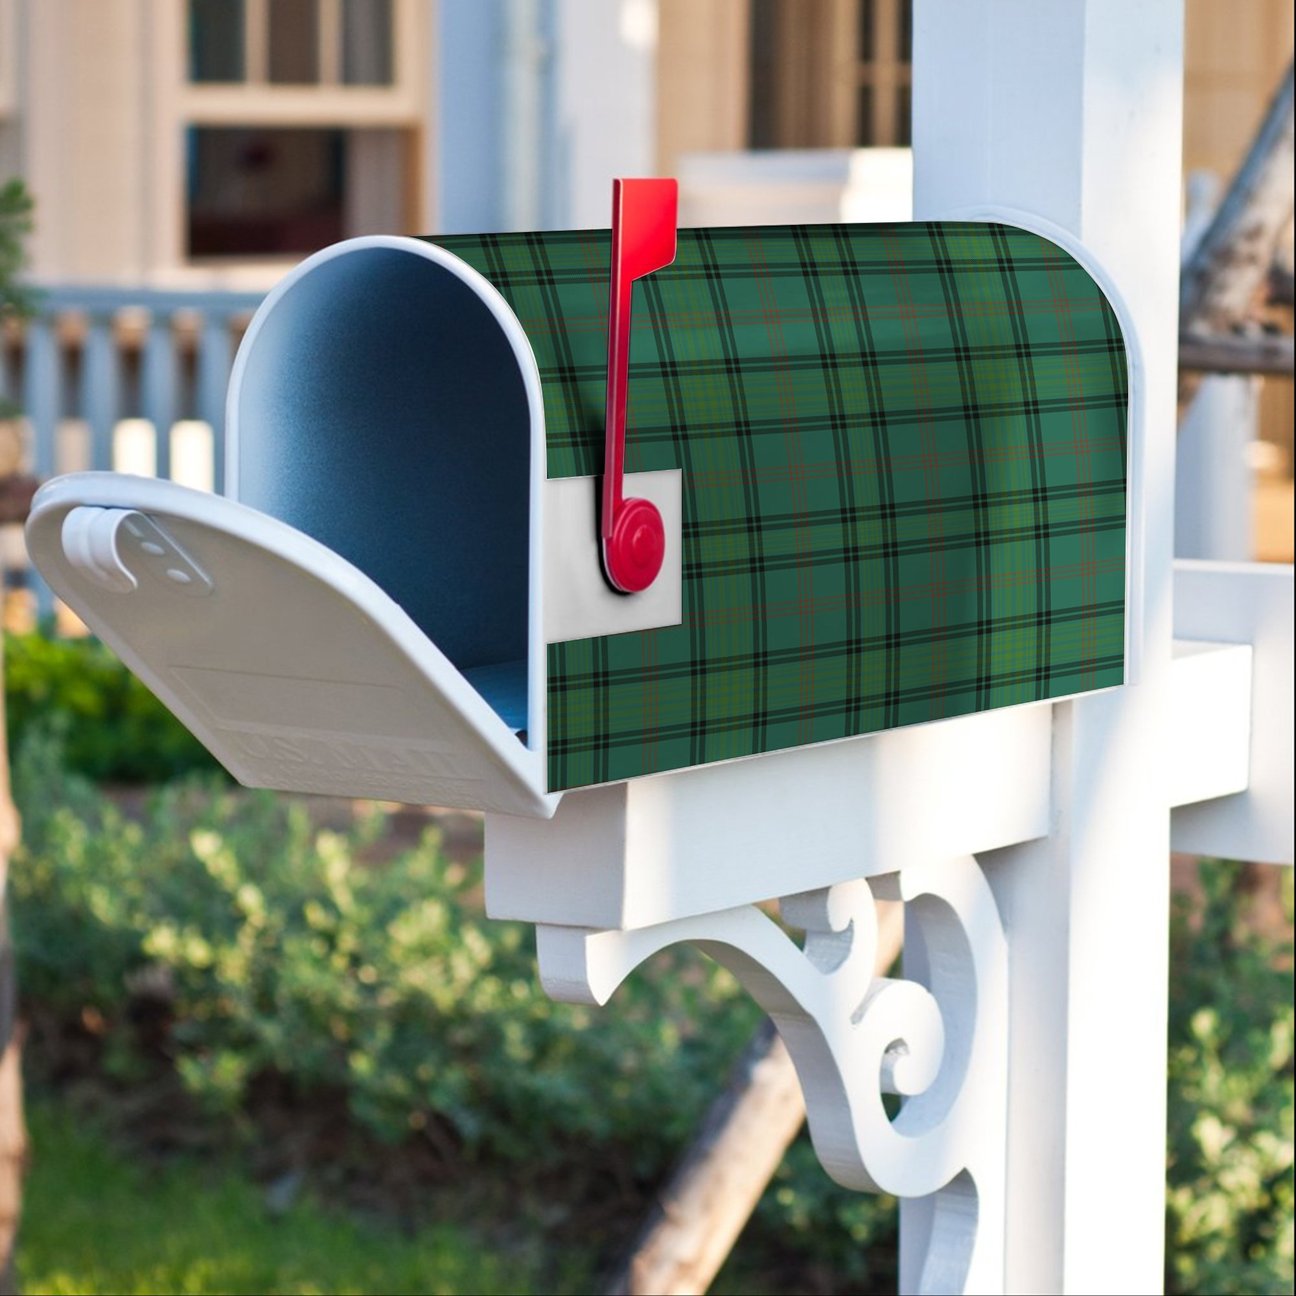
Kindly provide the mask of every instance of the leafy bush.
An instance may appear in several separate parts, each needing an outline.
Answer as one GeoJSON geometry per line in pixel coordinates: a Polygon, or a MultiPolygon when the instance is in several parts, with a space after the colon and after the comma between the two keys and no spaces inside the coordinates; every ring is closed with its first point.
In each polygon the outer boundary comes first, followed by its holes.
{"type": "MultiPolygon", "coordinates": [[[[11,872],[22,990],[30,1002],[70,1023],[92,1015],[104,1022],[105,1065],[128,1077],[146,1063],[127,1022],[142,992],[166,997],[170,1026],[161,1054],[201,1102],[246,1121],[245,1099],[259,1079],[273,1075],[299,1095],[343,1095],[357,1123],[390,1143],[440,1126],[468,1158],[532,1170],[617,1165],[646,1185],[665,1172],[759,1017],[727,973],[690,952],[668,953],[626,985],[606,1012],[551,1003],[538,988],[529,929],[480,917],[478,871],[445,860],[434,832],[378,869],[365,863],[384,827],[377,818],[343,834],[317,830],[300,803],[238,791],[211,779],[160,789],[135,820],[63,767],[57,743],[37,729],[29,733],[15,765],[15,788],[24,816],[24,844],[11,872]]],[[[1292,1276],[1292,949],[1256,935],[1228,865],[1203,867],[1204,898],[1175,915],[1171,993],[1168,1284],[1181,1293],[1287,1291],[1292,1276]]],[[[786,1159],[720,1284],[739,1290],[807,1265],[824,1291],[871,1291],[894,1282],[894,1203],[832,1186],[802,1139],[786,1159]]]]}
{"type": "Polygon", "coordinates": [[[726,1285],[734,1292],[750,1291],[753,1265],[760,1260],[766,1269],[781,1252],[789,1271],[773,1289],[787,1291],[795,1277],[810,1277],[809,1289],[826,1292],[896,1292],[898,1280],[898,1208],[894,1197],[850,1191],[830,1180],[818,1160],[805,1130],[788,1151],[757,1206],[751,1225],[716,1283],[719,1290],[726,1285]],[[753,1255],[752,1243],[758,1238],[772,1244],[770,1257],[761,1257],[758,1245],[753,1255]]]}
{"type": "Polygon", "coordinates": [[[161,782],[189,772],[220,770],[214,759],[108,648],[91,638],[51,638],[41,634],[4,635],[4,679],[10,752],[18,751],[33,724],[56,727],[63,737],[65,759],[69,768],[92,779],[125,783],[161,782]]]}
{"type": "MultiPolygon", "coordinates": [[[[31,232],[34,201],[22,180],[14,177],[0,185],[0,329],[11,319],[20,319],[32,313],[37,293],[17,281],[25,263],[24,239],[31,232]]],[[[18,406],[0,393],[0,420],[14,418],[19,412],[18,406]]]]}
{"type": "MultiPolygon", "coordinates": [[[[610,1013],[550,1002],[537,984],[530,927],[484,921],[479,910],[477,870],[446,862],[434,832],[378,869],[360,861],[382,825],[376,819],[347,835],[315,829],[301,804],[210,784],[172,786],[155,793],[137,822],[61,767],[55,742],[28,740],[15,765],[15,791],[24,812],[24,845],[11,873],[23,994],[69,1022],[94,1013],[114,1039],[142,985],[166,994],[173,1023],[166,1046],[187,1087],[207,1104],[236,1113],[257,1077],[281,1076],[302,1092],[341,1090],[359,1124],[392,1142],[435,1120],[446,1121],[466,1150],[537,1164],[579,1141],[615,1146],[637,1171],[648,1174],[681,1141],[755,1023],[756,1013],[727,972],[685,952],[670,956],[672,975],[636,976],[610,1013]]],[[[140,1060],[118,1055],[116,1065],[127,1069],[140,1060]]]]}
{"type": "MultiPolygon", "coordinates": [[[[1201,865],[1202,899],[1180,899],[1173,929],[1169,1072],[1168,1291],[1188,1293],[1290,1293],[1293,1275],[1293,978],[1291,941],[1279,942],[1256,931],[1236,866],[1212,860],[1201,865]]],[[[1286,917],[1292,919],[1292,874],[1284,876],[1286,917]]]]}

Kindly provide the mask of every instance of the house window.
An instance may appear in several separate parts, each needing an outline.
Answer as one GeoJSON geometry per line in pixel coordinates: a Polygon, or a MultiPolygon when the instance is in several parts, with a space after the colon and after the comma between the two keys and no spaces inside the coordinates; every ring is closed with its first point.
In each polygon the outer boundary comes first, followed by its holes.
{"type": "Polygon", "coordinates": [[[235,83],[245,80],[245,29],[246,17],[244,0],[189,0],[189,78],[195,83],[235,83]]]}
{"type": "Polygon", "coordinates": [[[194,128],[189,131],[188,254],[192,258],[298,254],[316,249],[345,236],[345,132],[333,129],[194,128]]]}
{"type": "Polygon", "coordinates": [[[317,0],[271,0],[268,9],[268,47],[267,51],[268,79],[271,84],[317,85],[321,78],[320,41],[320,6],[317,0]]]}
{"type": "Polygon", "coordinates": [[[184,185],[169,244],[180,259],[190,261],[288,259],[356,234],[410,232],[422,223],[419,209],[421,136],[426,108],[421,78],[426,0],[190,0],[174,12],[172,49],[183,49],[173,110],[177,131],[160,136],[183,167],[184,185]]]}
{"type": "Polygon", "coordinates": [[[392,0],[188,0],[189,81],[196,85],[342,86],[392,86],[394,79],[395,18],[392,0]]]}
{"type": "Polygon", "coordinates": [[[404,131],[377,129],[221,127],[190,127],[187,142],[187,254],[189,259],[295,257],[359,233],[398,232],[405,224],[410,201],[405,164],[409,144],[404,131]]]}
{"type": "Polygon", "coordinates": [[[798,148],[909,145],[910,139],[912,0],[770,0],[751,0],[749,143],[754,148],[798,148]]]}

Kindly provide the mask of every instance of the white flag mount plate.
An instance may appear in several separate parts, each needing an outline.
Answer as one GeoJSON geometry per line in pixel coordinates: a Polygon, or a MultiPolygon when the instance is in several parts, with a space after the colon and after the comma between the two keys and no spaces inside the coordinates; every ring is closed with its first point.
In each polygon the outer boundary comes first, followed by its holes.
{"type": "Polygon", "coordinates": [[[27,530],[29,551],[56,594],[164,701],[242,784],[279,790],[375,798],[549,817],[558,800],[545,792],[543,760],[504,720],[389,596],[342,557],[289,526],[235,502],[161,481],[104,472],[62,477],[37,493],[27,530]]]}

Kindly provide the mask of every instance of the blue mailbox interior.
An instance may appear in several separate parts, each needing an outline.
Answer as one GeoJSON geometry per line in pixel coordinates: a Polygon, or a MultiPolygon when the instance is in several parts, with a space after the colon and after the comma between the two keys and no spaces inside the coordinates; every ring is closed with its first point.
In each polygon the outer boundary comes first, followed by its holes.
{"type": "Polygon", "coordinates": [[[388,246],[359,246],[322,260],[293,282],[264,315],[247,348],[237,400],[238,454],[236,497],[317,539],[365,573],[398,604],[516,731],[526,727],[526,661],[528,656],[530,416],[519,360],[497,319],[473,287],[445,267],[414,252],[388,246]]]}

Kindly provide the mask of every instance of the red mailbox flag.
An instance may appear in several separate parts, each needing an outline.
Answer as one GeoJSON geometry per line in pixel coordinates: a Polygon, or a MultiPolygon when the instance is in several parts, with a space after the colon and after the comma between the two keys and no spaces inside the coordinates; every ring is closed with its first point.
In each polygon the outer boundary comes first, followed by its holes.
{"type": "Polygon", "coordinates": [[[652,584],[660,571],[665,549],[665,532],[659,511],[649,500],[623,498],[629,348],[633,281],[672,263],[676,255],[678,185],[674,179],[616,179],[613,183],[613,215],[609,307],[605,466],[603,483],[601,531],[605,572],[612,585],[626,594],[642,591],[652,584]]]}

